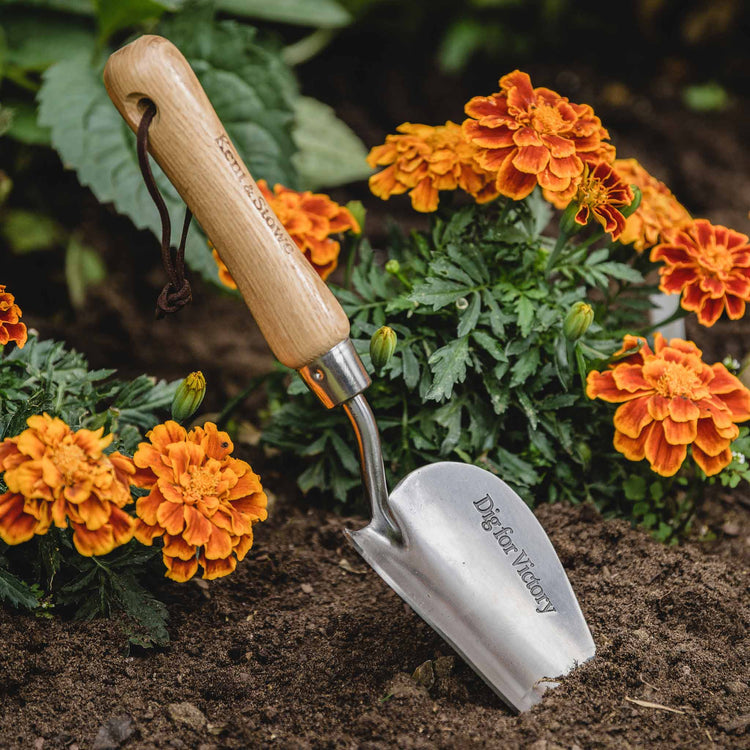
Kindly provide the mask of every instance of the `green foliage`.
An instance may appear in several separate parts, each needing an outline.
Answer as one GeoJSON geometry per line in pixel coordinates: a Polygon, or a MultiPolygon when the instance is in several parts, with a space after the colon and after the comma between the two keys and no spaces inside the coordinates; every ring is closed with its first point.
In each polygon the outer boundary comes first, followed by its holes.
{"type": "Polygon", "coordinates": [[[741,481],[750,482],[750,428],[746,427],[741,427],[738,436],[731,445],[732,455],[732,460],[728,467],[719,474],[718,478],[722,485],[733,489],[737,487],[741,481]]]}
{"type": "Polygon", "coordinates": [[[295,104],[295,125],[293,136],[297,151],[292,158],[302,187],[312,189],[330,187],[367,178],[372,172],[366,161],[367,151],[362,142],[347,125],[337,118],[330,107],[310,97],[299,97],[295,104]]]}
{"type": "MultiPolygon", "coordinates": [[[[73,430],[102,428],[115,436],[111,447],[131,456],[145,432],[163,419],[179,382],[168,384],[143,375],[129,382],[112,379],[113,370],[90,370],[85,357],[58,342],[43,340],[32,334],[24,347],[0,348],[0,440],[20,434],[25,429],[28,416],[45,413],[62,418],[73,430]]],[[[83,557],[73,548],[70,529],[60,530],[53,527],[43,536],[13,548],[0,542],[0,599],[13,606],[37,611],[55,607],[86,619],[99,615],[110,616],[116,612],[122,617],[130,642],[144,647],[167,644],[166,608],[144,584],[163,575],[154,559],[159,550],[131,543],[103,557],[83,557]]],[[[0,478],[0,494],[7,489],[0,478]]]]}
{"type": "MultiPolygon", "coordinates": [[[[77,619],[90,620],[98,616],[110,617],[117,613],[124,615],[126,633],[130,643],[143,647],[164,646],[170,642],[166,625],[168,617],[167,607],[140,583],[153,573],[150,564],[158,554],[158,549],[146,548],[136,542],[131,542],[106,556],[86,558],[76,554],[71,554],[68,562],[73,573],[68,581],[60,587],[56,599],[60,607],[71,606],[77,619]]],[[[70,548],[70,542],[64,537],[65,547],[70,548]]]]}
{"type": "MultiPolygon", "coordinates": [[[[645,300],[650,288],[642,286],[642,273],[620,260],[621,248],[609,246],[593,251],[574,245],[561,255],[552,275],[547,270],[552,244],[542,233],[550,217],[550,207],[535,194],[522,203],[498,202],[485,206],[466,206],[434,217],[430,231],[405,237],[395,233],[390,247],[389,274],[364,240],[347,289],[334,289],[352,323],[352,338],[370,371],[369,337],[385,323],[397,332],[400,346],[367,392],[382,432],[384,457],[391,485],[419,465],[444,458],[474,463],[498,474],[530,503],[565,498],[577,503],[590,498],[603,506],[621,501],[622,458],[612,450],[598,451],[599,460],[591,462],[591,449],[612,435],[611,413],[590,402],[583,394],[581,380],[593,364],[601,364],[621,345],[621,331],[634,314],[629,302],[645,300]],[[565,338],[562,324],[571,305],[590,295],[597,319],[574,344],[565,338]],[[620,309],[606,302],[612,294],[624,294],[630,301],[620,309]]],[[[304,490],[315,488],[333,494],[339,502],[354,500],[358,469],[355,457],[346,453],[352,439],[344,416],[322,412],[317,402],[294,385],[292,401],[285,404],[278,390],[273,394],[270,422],[263,436],[266,442],[307,459],[300,483],[304,490]]]]}
{"type": "Polygon", "coordinates": [[[347,10],[334,0],[315,0],[314,4],[306,0],[274,0],[270,2],[266,0],[217,0],[217,8],[224,12],[246,17],[305,26],[313,26],[323,28],[337,28],[345,26],[351,22],[351,17],[347,10]]]}
{"type": "MultiPolygon", "coordinates": [[[[89,187],[101,203],[111,203],[139,227],[161,234],[159,216],[147,192],[137,163],[135,138],[110,101],[102,81],[107,41],[134,29],[160,34],[172,40],[189,60],[231,138],[254,177],[294,188],[318,189],[368,177],[366,151],[360,140],[327,106],[298,94],[295,76],[283,57],[281,42],[265,37],[258,29],[235,20],[214,20],[213,3],[176,0],[30,0],[11,3],[0,20],[0,76],[13,84],[12,95],[0,113],[0,131],[27,145],[53,145],[66,168],[74,168],[82,185],[89,187]]],[[[47,217],[20,207],[4,213],[1,232],[18,253],[67,243],[66,276],[73,306],[81,306],[87,286],[101,280],[106,270],[99,257],[47,217]]],[[[335,2],[328,0],[311,9],[310,4],[290,0],[280,3],[218,3],[218,10],[250,17],[331,28],[347,24],[350,15],[335,2]]],[[[200,229],[195,222],[187,240],[186,259],[192,269],[219,285],[217,268],[200,229]]],[[[156,164],[151,166],[175,227],[181,226],[185,204],[156,164]]]]}

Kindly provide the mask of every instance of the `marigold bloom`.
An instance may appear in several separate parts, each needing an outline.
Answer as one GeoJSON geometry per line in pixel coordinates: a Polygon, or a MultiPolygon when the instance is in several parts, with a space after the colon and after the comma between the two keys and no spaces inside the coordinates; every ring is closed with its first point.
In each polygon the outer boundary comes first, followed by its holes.
{"type": "Polygon", "coordinates": [[[613,165],[619,175],[627,184],[636,186],[640,189],[642,196],[641,202],[637,210],[626,219],[625,228],[618,240],[623,244],[632,244],[638,253],[659,243],[662,232],[666,229],[684,227],[691,222],[690,214],[677,200],[665,184],[656,179],[643,168],[636,159],[616,159],[613,165]]]}
{"type": "Polygon", "coordinates": [[[662,261],[666,264],[659,269],[661,280],[659,288],[667,294],[683,292],[681,304],[684,309],[696,312],[700,323],[708,328],[717,321],[725,308],[730,319],[739,319],[744,315],[746,302],[750,299],[750,248],[748,236],[719,225],[714,225],[700,218],[684,229],[664,229],[663,234],[664,243],[652,248],[650,256],[651,261],[662,261]]]}
{"type": "Polygon", "coordinates": [[[148,495],[139,499],[136,504],[137,517],[135,535],[142,544],[151,545],[156,536],[163,536],[163,559],[167,570],[166,577],[185,582],[197,573],[199,563],[203,568],[203,578],[212,579],[229,574],[245,556],[253,542],[252,523],[266,519],[267,498],[261,487],[260,479],[246,462],[229,456],[234,447],[228,435],[209,422],[188,432],[175,421],[167,421],[147,433],[148,442],[141,442],[134,456],[136,472],[133,482],[136,486],[150,490],[148,495]]]}
{"type": "Polygon", "coordinates": [[[113,435],[103,436],[103,428],[93,431],[85,429],[74,431],[64,422],[45,413],[27,419],[28,428],[16,437],[6,438],[0,445],[0,470],[5,472],[4,480],[9,491],[0,497],[0,535],[7,543],[16,544],[47,531],[52,523],[61,528],[70,525],[73,531],[73,541],[79,553],[86,556],[107,554],[133,537],[134,521],[122,508],[132,502],[129,477],[135,471],[131,460],[116,452],[106,456],[103,451],[112,441],[113,435]]]}
{"type": "Polygon", "coordinates": [[[14,296],[5,290],[5,285],[0,284],[0,345],[4,345],[12,341],[16,342],[19,348],[23,348],[27,339],[27,330],[25,324],[21,323],[20,320],[22,313],[20,307],[15,303],[14,296]]]}
{"type": "Polygon", "coordinates": [[[533,88],[528,74],[517,70],[499,79],[501,91],[490,96],[475,97],[466,104],[465,111],[469,118],[463,122],[463,131],[467,140],[479,147],[478,160],[482,167],[496,174],[496,189],[504,195],[519,201],[529,195],[537,184],[547,191],[565,191],[574,179],[582,175],[584,162],[613,161],[614,147],[605,142],[610,136],[590,106],[571,103],[568,99],[547,88],[533,88]]]}
{"type": "Polygon", "coordinates": [[[461,126],[448,120],[443,126],[430,126],[421,124],[405,123],[397,127],[398,134],[387,135],[385,143],[372,149],[366,160],[373,167],[388,166],[383,170],[369,178],[369,186],[372,193],[383,200],[408,191],[414,210],[422,212],[434,212],[438,207],[440,191],[461,189],[473,196],[478,203],[485,203],[497,197],[498,193],[494,186],[494,175],[481,167],[476,160],[477,148],[465,140],[461,126]]]}
{"type": "MultiPolygon", "coordinates": [[[[261,192],[280,222],[323,280],[327,278],[337,267],[340,243],[330,236],[350,230],[356,233],[361,231],[358,222],[348,209],[332,200],[326,194],[318,194],[308,191],[300,192],[289,189],[279,184],[275,185],[273,193],[269,188],[266,181],[261,179],[257,184],[261,192]]],[[[226,266],[209,240],[213,256],[219,268],[219,279],[228,287],[237,288],[226,266]]]]}
{"type": "Polygon", "coordinates": [[[586,226],[592,215],[613,238],[617,239],[625,228],[626,220],[619,209],[629,206],[634,198],[632,189],[611,166],[604,161],[594,165],[585,164],[582,174],[573,180],[567,190],[556,192],[544,190],[544,197],[558,208],[564,209],[572,201],[579,207],[574,219],[577,223],[586,226]]]}
{"type": "Polygon", "coordinates": [[[620,354],[640,345],[640,349],[603,372],[591,371],[587,379],[587,397],[621,404],[614,415],[614,447],[630,460],[637,461],[646,458],[655,472],[663,476],[673,476],[685,460],[689,444],[695,461],[708,476],[717,474],[732,461],[730,444],[739,434],[737,423],[750,419],[750,391],[720,363],[710,366],[701,361],[702,351],[692,342],[674,338],[668,342],[657,332],[653,351],[643,338],[626,335],[620,354]]]}

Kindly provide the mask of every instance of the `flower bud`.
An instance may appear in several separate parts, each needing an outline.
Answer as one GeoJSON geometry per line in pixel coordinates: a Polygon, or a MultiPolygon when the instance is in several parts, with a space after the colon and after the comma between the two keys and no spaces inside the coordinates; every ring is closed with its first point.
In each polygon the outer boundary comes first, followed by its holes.
{"type": "Polygon", "coordinates": [[[400,264],[398,260],[394,259],[391,259],[386,262],[385,267],[386,272],[393,275],[397,275],[400,271],[400,264]]]}
{"type": "Polygon", "coordinates": [[[640,206],[642,198],[642,193],[639,187],[635,185],[630,186],[634,196],[633,200],[630,205],[620,209],[621,214],[626,218],[632,215],[640,206]]]}
{"type": "Polygon", "coordinates": [[[575,341],[583,335],[590,326],[594,319],[594,312],[590,305],[580,300],[571,307],[566,316],[563,325],[563,332],[566,338],[570,341],[575,341]]]}
{"type": "Polygon", "coordinates": [[[206,382],[202,372],[196,371],[191,373],[181,382],[176,391],[171,406],[171,413],[174,420],[181,422],[186,420],[193,416],[203,401],[206,391],[206,382]]]}
{"type": "Polygon", "coordinates": [[[381,369],[389,362],[395,350],[397,342],[397,336],[394,330],[387,326],[383,326],[373,334],[370,343],[370,353],[373,365],[377,371],[381,369]]]}

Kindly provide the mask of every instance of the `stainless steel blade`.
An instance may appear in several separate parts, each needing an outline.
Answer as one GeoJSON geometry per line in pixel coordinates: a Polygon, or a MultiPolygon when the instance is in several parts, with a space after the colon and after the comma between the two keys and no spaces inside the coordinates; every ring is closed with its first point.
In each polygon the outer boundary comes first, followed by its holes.
{"type": "Polygon", "coordinates": [[[475,466],[443,461],[411,472],[392,492],[386,504],[402,536],[396,540],[377,520],[360,530],[347,533],[348,538],[365,560],[431,627],[435,629],[512,709],[524,712],[540,700],[544,691],[577,665],[593,657],[595,645],[562,565],[543,528],[520,497],[497,477],[475,466]]]}

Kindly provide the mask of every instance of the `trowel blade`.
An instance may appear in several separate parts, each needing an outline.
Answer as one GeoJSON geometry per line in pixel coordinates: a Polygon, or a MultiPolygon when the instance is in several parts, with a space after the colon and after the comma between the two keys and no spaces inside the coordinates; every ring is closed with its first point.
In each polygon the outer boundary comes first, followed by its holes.
{"type": "Polygon", "coordinates": [[[364,559],[479,675],[508,706],[521,713],[539,701],[544,691],[577,665],[593,657],[596,647],[566,574],[545,531],[520,497],[500,479],[477,466],[443,461],[414,471],[398,484],[389,497],[388,506],[402,532],[403,542],[395,542],[374,524],[346,535],[364,559]]]}

